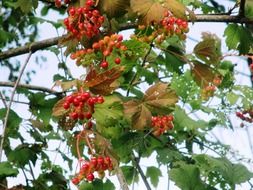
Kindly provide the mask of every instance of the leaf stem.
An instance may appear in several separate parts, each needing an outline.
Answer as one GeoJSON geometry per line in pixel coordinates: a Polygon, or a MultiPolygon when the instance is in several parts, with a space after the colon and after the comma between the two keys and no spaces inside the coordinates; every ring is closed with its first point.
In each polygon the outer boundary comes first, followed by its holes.
{"type": "Polygon", "coordinates": [[[16,90],[20,82],[21,78],[30,59],[32,55],[32,54],[31,50],[30,53],[28,55],[26,60],[25,61],[24,65],[22,67],[19,75],[17,81],[16,81],[14,86],[13,89],[11,96],[10,101],[8,105],[5,117],[3,126],[3,130],[1,138],[0,147],[0,163],[2,160],[3,146],[5,137],[6,127],[7,129],[8,120],[10,112],[10,111],[16,90]]]}
{"type": "MultiPolygon", "coordinates": [[[[153,44],[151,43],[147,52],[144,57],[142,62],[141,67],[145,67],[144,66],[147,60],[149,54],[150,54],[153,47],[153,44]]],[[[129,84],[127,91],[126,96],[129,96],[130,90],[133,84],[137,77],[138,73],[137,70],[135,74],[136,75],[134,75],[129,84]]]]}

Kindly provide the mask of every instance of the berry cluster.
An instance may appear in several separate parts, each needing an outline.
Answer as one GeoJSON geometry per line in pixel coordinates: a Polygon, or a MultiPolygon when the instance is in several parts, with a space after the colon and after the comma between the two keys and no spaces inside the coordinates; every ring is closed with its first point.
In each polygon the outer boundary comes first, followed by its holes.
{"type": "Polygon", "coordinates": [[[77,185],[84,179],[85,179],[90,182],[94,180],[95,176],[94,177],[94,172],[97,172],[99,177],[102,178],[104,177],[106,169],[110,171],[113,170],[113,165],[110,157],[106,156],[108,157],[97,156],[99,157],[94,157],[89,160],[91,161],[84,161],[81,165],[79,173],[72,179],[72,183],[76,185],[77,185]]]}
{"type": "Polygon", "coordinates": [[[87,38],[91,38],[99,34],[99,30],[104,21],[104,17],[102,16],[101,15],[99,11],[93,8],[94,4],[93,0],[87,0],[84,7],[71,7],[69,10],[69,17],[65,19],[64,18],[64,23],[68,31],[72,33],[73,36],[80,40],[83,36],[86,36],[87,38]]]}
{"type": "MultiPolygon", "coordinates": [[[[104,102],[104,98],[101,96],[93,96],[93,98],[89,92],[79,92],[70,95],[65,98],[65,101],[63,105],[64,109],[69,110],[70,110],[69,115],[70,118],[74,120],[80,119],[81,120],[87,119],[88,120],[92,118],[92,114],[94,113],[94,105],[98,103],[100,104],[104,102]]],[[[88,125],[92,125],[92,122],[91,124],[88,125]]]]}
{"type": "Polygon", "coordinates": [[[152,119],[151,124],[153,128],[153,135],[158,136],[162,135],[165,132],[169,130],[173,129],[174,125],[173,124],[174,117],[172,115],[168,115],[166,116],[153,116],[152,119]]]}
{"type": "Polygon", "coordinates": [[[250,110],[245,110],[241,112],[237,111],[239,112],[236,112],[236,116],[240,118],[240,119],[249,123],[253,123],[253,110],[252,109],[250,110]]]}
{"type": "Polygon", "coordinates": [[[60,7],[64,4],[70,4],[71,0],[55,0],[55,6],[59,8],[60,7]]]}
{"type": "Polygon", "coordinates": [[[159,23],[157,23],[153,22],[151,26],[146,27],[143,25],[139,25],[138,27],[139,33],[131,36],[132,38],[137,39],[142,42],[145,42],[150,43],[155,40],[155,42],[159,44],[163,42],[165,38],[171,36],[175,34],[175,35],[179,36],[180,39],[185,40],[186,37],[185,32],[186,34],[189,30],[188,26],[188,22],[179,18],[174,17],[170,12],[165,12],[164,17],[159,23]]]}
{"type": "Polygon", "coordinates": [[[185,39],[185,32],[186,34],[189,30],[188,26],[188,22],[179,18],[174,17],[170,12],[165,12],[164,18],[162,19],[161,24],[165,30],[165,34],[168,36],[175,34],[181,37],[184,37],[185,39]]]}
{"type": "MultiPolygon", "coordinates": [[[[99,66],[104,69],[107,69],[109,65],[110,64],[106,61],[106,57],[111,55],[113,50],[116,49],[123,51],[124,51],[127,49],[125,45],[122,44],[123,38],[123,36],[118,34],[114,34],[110,36],[106,36],[102,39],[97,42],[93,43],[92,48],[87,49],[83,49],[79,50],[74,53],[71,54],[71,59],[77,59],[77,63],[80,63],[83,58],[84,60],[85,55],[90,54],[96,52],[102,52],[103,56],[103,60],[99,63],[99,66]]],[[[121,62],[121,60],[118,56],[114,61],[115,64],[120,64],[121,62]]]]}
{"type": "Polygon", "coordinates": [[[223,82],[222,81],[221,77],[217,76],[213,79],[213,82],[208,85],[203,89],[202,88],[201,95],[202,99],[204,100],[208,100],[210,96],[211,97],[214,96],[214,93],[219,85],[223,82]]]}

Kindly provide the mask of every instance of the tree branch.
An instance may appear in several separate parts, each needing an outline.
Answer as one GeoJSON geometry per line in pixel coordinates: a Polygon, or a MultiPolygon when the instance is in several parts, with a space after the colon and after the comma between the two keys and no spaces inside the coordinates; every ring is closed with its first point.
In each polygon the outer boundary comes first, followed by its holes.
{"type": "Polygon", "coordinates": [[[3,130],[1,138],[0,147],[0,163],[2,159],[3,146],[5,137],[5,134],[7,126],[9,115],[12,103],[13,99],[14,101],[14,96],[17,88],[21,79],[22,76],[29,61],[32,55],[32,53],[31,51],[28,55],[26,60],[23,66],[22,67],[19,75],[17,81],[16,81],[14,86],[13,89],[11,96],[10,101],[8,105],[5,117],[3,126],[3,130]]]}
{"type": "MultiPolygon", "coordinates": [[[[57,37],[44,40],[36,42],[26,45],[25,46],[12,49],[2,52],[0,52],[0,60],[3,60],[12,57],[24,54],[30,52],[28,51],[34,52],[38,50],[41,50],[48,47],[53,46],[58,44],[60,40],[67,36],[65,35],[61,36],[63,37],[57,37]]],[[[210,15],[198,14],[200,15],[196,15],[196,19],[192,20],[189,20],[189,22],[213,22],[234,23],[253,23],[253,20],[244,17],[238,16],[231,16],[226,14],[222,15],[218,15],[212,14],[214,15],[210,15]]],[[[120,25],[119,30],[123,30],[132,29],[138,26],[138,24],[136,23],[128,23],[120,25]]]]}
{"type": "Polygon", "coordinates": [[[144,173],[139,164],[139,159],[134,156],[134,154],[132,155],[134,164],[136,167],[145,185],[147,190],[152,190],[150,186],[144,173]]]}
{"type": "Polygon", "coordinates": [[[115,171],[120,184],[122,190],[129,190],[129,188],[124,175],[120,167],[118,165],[116,168],[115,166],[115,171]]]}
{"type": "Polygon", "coordinates": [[[45,48],[53,46],[58,44],[59,40],[64,38],[65,36],[65,35],[61,37],[58,37],[51,38],[44,40],[25,45],[25,46],[20,47],[8,50],[1,53],[0,54],[0,60],[6,59],[12,57],[24,54],[30,52],[36,52],[34,51],[45,49],[45,48]]]}
{"type": "MultiPolygon", "coordinates": [[[[52,94],[58,95],[63,93],[65,92],[58,92],[54,90],[44,87],[34,85],[22,84],[18,84],[18,87],[23,88],[25,88],[31,90],[46,92],[52,94]]],[[[4,82],[0,81],[0,87],[14,87],[15,85],[15,83],[13,82],[4,82]]]]}
{"type": "Polygon", "coordinates": [[[240,3],[239,11],[239,15],[237,16],[241,17],[244,17],[245,15],[245,6],[246,0],[241,0],[240,3]]]}

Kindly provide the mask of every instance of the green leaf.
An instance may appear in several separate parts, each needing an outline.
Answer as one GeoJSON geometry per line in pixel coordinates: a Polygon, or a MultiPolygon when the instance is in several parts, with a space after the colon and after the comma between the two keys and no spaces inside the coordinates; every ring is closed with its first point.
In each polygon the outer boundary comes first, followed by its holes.
{"type": "Polygon", "coordinates": [[[176,185],[183,190],[207,190],[207,189],[202,181],[200,177],[200,172],[197,166],[193,165],[191,165],[181,164],[179,168],[174,168],[169,172],[171,180],[175,182],[176,185]]]}
{"type": "Polygon", "coordinates": [[[231,105],[235,105],[238,100],[240,96],[232,92],[230,92],[226,94],[226,97],[230,104],[231,105]]]}
{"type": "Polygon", "coordinates": [[[122,166],[121,168],[124,175],[128,184],[130,185],[131,184],[134,182],[137,182],[138,180],[138,171],[132,166],[122,166]]]}
{"type": "Polygon", "coordinates": [[[163,176],[162,175],[161,171],[159,171],[161,170],[155,167],[151,166],[152,167],[148,167],[146,171],[146,177],[149,178],[150,178],[150,180],[153,186],[156,187],[157,187],[159,181],[159,177],[163,176]]]}
{"type": "Polygon", "coordinates": [[[93,115],[96,120],[97,123],[104,126],[112,126],[118,122],[118,120],[122,119],[123,115],[123,105],[121,100],[118,96],[114,95],[110,95],[112,96],[105,96],[104,99],[105,100],[103,104],[96,104],[95,107],[95,112],[93,115]]]}
{"type": "Polygon", "coordinates": [[[103,181],[99,179],[95,179],[92,183],[85,182],[81,183],[80,187],[78,188],[81,190],[115,190],[115,186],[114,185],[110,180],[106,180],[106,182],[103,182],[103,181]]]}
{"type": "Polygon", "coordinates": [[[245,16],[250,19],[253,19],[253,1],[251,0],[247,0],[245,4],[245,16]]]}
{"type": "Polygon", "coordinates": [[[240,184],[251,179],[253,177],[253,173],[248,170],[244,165],[240,164],[234,164],[226,158],[215,158],[207,155],[201,154],[199,155],[194,155],[193,158],[197,163],[200,167],[199,168],[204,171],[209,175],[210,172],[214,172],[215,171],[219,173],[226,181],[231,187],[235,186],[235,184],[240,184]]]}
{"type": "MultiPolygon", "coordinates": [[[[6,136],[9,137],[17,138],[19,136],[18,131],[20,123],[21,125],[22,119],[12,110],[10,110],[7,124],[6,132],[6,136]]],[[[5,119],[6,111],[8,111],[4,108],[0,109],[0,119],[3,120],[5,119]]]]}
{"type": "Polygon", "coordinates": [[[235,24],[229,24],[225,30],[224,35],[225,37],[226,35],[226,43],[229,49],[235,49],[239,50],[240,54],[247,54],[252,46],[253,39],[252,34],[252,33],[248,28],[235,24]]]}
{"type": "Polygon", "coordinates": [[[171,87],[182,100],[184,102],[190,102],[190,103],[194,102],[198,104],[202,103],[200,97],[199,99],[200,89],[194,80],[189,71],[187,71],[182,75],[174,74],[172,79],[171,82],[171,87]]]}
{"type": "Polygon", "coordinates": [[[21,12],[28,13],[31,11],[32,11],[33,5],[33,0],[19,0],[17,1],[15,6],[17,7],[15,8],[21,7],[19,8],[23,11],[21,12]]]}
{"type": "Polygon", "coordinates": [[[13,162],[17,164],[22,167],[26,165],[30,160],[35,166],[35,163],[37,159],[37,152],[38,154],[41,150],[41,148],[40,146],[35,144],[31,146],[32,145],[26,144],[22,144],[18,146],[12,151],[8,154],[8,159],[13,162]]]}
{"type": "Polygon", "coordinates": [[[1,178],[10,177],[14,177],[18,175],[18,169],[14,168],[9,162],[1,162],[0,165],[0,180],[1,178]]]}
{"type": "Polygon", "coordinates": [[[165,147],[166,148],[159,148],[155,151],[157,151],[157,155],[156,158],[159,164],[167,165],[167,164],[172,162],[173,161],[178,161],[184,158],[183,157],[178,151],[177,151],[169,149],[165,147]]]}
{"type": "Polygon", "coordinates": [[[182,130],[186,129],[187,131],[190,130],[196,130],[200,128],[201,129],[207,129],[208,127],[208,123],[203,120],[198,120],[196,121],[189,117],[189,116],[184,110],[179,107],[176,107],[174,113],[174,118],[175,116],[174,122],[175,130],[182,130]]]}

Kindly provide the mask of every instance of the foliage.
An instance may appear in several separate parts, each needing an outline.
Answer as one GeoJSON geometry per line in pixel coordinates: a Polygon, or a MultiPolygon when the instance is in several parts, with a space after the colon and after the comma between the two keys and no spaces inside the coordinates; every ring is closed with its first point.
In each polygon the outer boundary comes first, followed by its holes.
{"type": "MultiPolygon", "coordinates": [[[[54,0],[3,0],[0,5],[0,55],[11,48],[33,42],[39,35],[37,23],[50,23],[56,30],[66,28],[67,34],[59,40],[60,49],[52,47],[46,49],[59,57],[61,51],[66,51],[58,65],[59,71],[52,78],[56,86],[62,89],[62,93],[48,90],[19,87],[16,93],[29,102],[30,118],[23,118],[17,110],[11,109],[8,116],[5,137],[0,139],[3,143],[4,161],[0,163],[0,185],[10,189],[7,181],[12,177],[24,175],[26,181],[20,183],[22,189],[71,189],[74,185],[81,190],[112,190],[118,188],[110,180],[110,175],[117,175],[123,189],[127,190],[128,186],[138,182],[141,177],[148,189],[150,182],[155,189],[159,184],[159,179],[167,175],[181,190],[230,189],[235,190],[236,186],[251,180],[253,173],[239,160],[228,159],[233,149],[218,141],[210,140],[207,135],[216,127],[234,128],[228,116],[237,116],[241,121],[241,126],[253,124],[253,91],[251,87],[236,84],[234,64],[227,60],[222,48],[222,41],[214,34],[208,32],[202,33],[201,41],[196,44],[191,53],[186,53],[187,32],[191,29],[187,21],[198,22],[198,17],[192,10],[197,9],[204,14],[215,13],[228,15],[224,12],[226,8],[217,1],[163,0],[54,0]],[[70,57],[76,65],[85,69],[85,74],[79,78],[72,77],[66,64],[66,57],[70,57]],[[155,154],[156,162],[142,171],[143,158],[149,158],[155,154]],[[54,151],[67,166],[63,168],[61,163],[52,161],[50,148],[53,143],[54,151]],[[68,17],[63,20],[49,20],[50,11],[68,17]],[[120,34],[128,29],[132,29],[130,38],[120,34]],[[164,173],[156,164],[167,166],[168,174],[164,173]],[[196,119],[195,113],[208,114],[208,117],[196,119]],[[61,143],[67,148],[61,149],[61,143]],[[204,154],[208,149],[211,154],[204,154]],[[56,149],[56,143],[60,144],[56,149]]],[[[224,31],[226,47],[237,52],[237,56],[249,56],[253,48],[252,26],[241,23],[229,23],[224,31]]],[[[15,79],[19,67],[11,60],[0,60],[1,69],[6,66],[10,69],[9,81],[15,79]]],[[[246,0],[244,14],[241,22],[252,18],[252,2],[246,0]]],[[[7,108],[0,108],[0,119],[5,123],[7,108]]],[[[3,93],[7,98],[2,102],[8,102],[9,91],[3,93]]],[[[253,74],[253,64],[249,63],[249,69],[253,74]]],[[[235,7],[239,7],[239,3],[234,2],[235,7]]]]}

